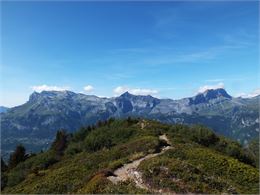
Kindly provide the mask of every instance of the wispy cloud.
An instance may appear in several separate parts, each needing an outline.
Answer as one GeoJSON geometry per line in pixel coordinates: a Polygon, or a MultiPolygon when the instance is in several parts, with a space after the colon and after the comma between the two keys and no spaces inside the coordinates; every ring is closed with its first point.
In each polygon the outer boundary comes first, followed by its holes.
{"type": "Polygon", "coordinates": [[[132,77],[134,76],[129,73],[113,73],[109,74],[104,74],[104,77],[108,79],[115,80],[125,79],[134,78],[132,77]]]}
{"type": "Polygon", "coordinates": [[[230,77],[226,78],[222,78],[210,79],[205,80],[206,83],[209,83],[207,82],[211,83],[222,82],[227,81],[231,82],[229,81],[241,81],[250,80],[251,78],[240,76],[239,77],[235,77],[231,78],[230,77]]]}
{"type": "Polygon", "coordinates": [[[111,54],[108,59],[114,58],[121,66],[130,64],[133,65],[159,66],[164,65],[179,65],[185,63],[191,64],[200,62],[205,63],[210,62],[220,57],[224,54],[231,51],[233,52],[247,46],[234,43],[224,43],[222,44],[197,48],[190,48],[189,51],[180,49],[176,49],[175,47],[160,47],[154,48],[150,47],[138,48],[125,48],[117,49],[108,52],[111,54]],[[121,59],[128,59],[126,60],[121,62],[121,59]]]}
{"type": "Polygon", "coordinates": [[[222,82],[226,79],[207,79],[209,80],[204,80],[207,82],[222,82]]]}
{"type": "Polygon", "coordinates": [[[46,91],[63,91],[71,89],[69,88],[71,87],[63,86],[51,86],[43,84],[44,85],[32,86],[31,89],[37,92],[46,91]]]}
{"type": "Polygon", "coordinates": [[[116,87],[113,91],[115,94],[116,95],[121,95],[123,93],[128,91],[130,93],[136,95],[154,95],[158,94],[158,91],[153,89],[137,88],[130,88],[126,86],[120,86],[116,87]]]}
{"type": "Polygon", "coordinates": [[[170,65],[179,65],[185,63],[186,63],[190,64],[199,62],[203,63],[211,61],[215,59],[220,55],[226,50],[226,48],[222,46],[217,47],[205,48],[205,50],[198,51],[184,52],[186,51],[180,52],[170,52],[165,54],[157,55],[155,54],[151,56],[143,58],[141,61],[142,64],[153,66],[170,65]]]}
{"type": "Polygon", "coordinates": [[[256,89],[250,93],[246,94],[248,93],[240,93],[236,95],[236,97],[249,98],[250,98],[260,95],[260,88],[258,88],[256,89]]]}
{"type": "Polygon", "coordinates": [[[210,89],[213,89],[224,88],[224,83],[219,83],[215,85],[207,85],[199,87],[199,90],[198,88],[197,93],[202,93],[210,89]]]}
{"type": "Polygon", "coordinates": [[[234,33],[230,34],[226,34],[222,35],[221,39],[226,43],[226,44],[231,45],[236,48],[243,48],[251,46],[255,44],[257,44],[252,40],[256,40],[255,39],[254,35],[251,34],[243,30],[243,33],[239,32],[234,33]]]}

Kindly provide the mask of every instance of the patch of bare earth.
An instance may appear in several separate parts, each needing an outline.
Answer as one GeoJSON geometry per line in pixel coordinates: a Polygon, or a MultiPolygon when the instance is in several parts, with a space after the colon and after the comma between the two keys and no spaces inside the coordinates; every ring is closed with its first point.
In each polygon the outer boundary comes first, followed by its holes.
{"type": "Polygon", "coordinates": [[[170,146],[166,146],[162,147],[161,151],[158,153],[149,154],[144,157],[141,158],[133,161],[133,162],[128,163],[117,169],[113,172],[114,176],[111,176],[107,177],[109,180],[115,184],[122,181],[131,180],[135,183],[137,187],[151,191],[155,193],[166,193],[161,189],[154,189],[143,181],[142,177],[142,173],[137,170],[138,167],[142,161],[149,159],[162,154],[166,151],[172,148],[169,140],[165,134],[158,137],[161,140],[167,141],[165,142],[170,146]]]}

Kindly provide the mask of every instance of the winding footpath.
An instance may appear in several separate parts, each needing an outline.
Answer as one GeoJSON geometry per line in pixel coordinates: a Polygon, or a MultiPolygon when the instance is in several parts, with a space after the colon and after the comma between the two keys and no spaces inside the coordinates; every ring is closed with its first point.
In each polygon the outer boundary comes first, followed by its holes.
{"type": "Polygon", "coordinates": [[[149,159],[162,154],[166,151],[172,148],[171,144],[169,140],[165,134],[162,135],[158,137],[160,138],[158,139],[166,141],[169,146],[166,146],[162,147],[160,152],[158,153],[149,154],[144,157],[141,158],[133,161],[133,162],[125,164],[125,165],[117,169],[113,172],[114,176],[111,176],[107,177],[109,180],[115,184],[116,184],[121,181],[125,181],[129,179],[135,182],[136,186],[143,189],[150,190],[155,191],[153,192],[161,193],[161,190],[151,189],[151,187],[146,184],[142,179],[142,175],[137,169],[141,162],[145,160],[149,159]]]}

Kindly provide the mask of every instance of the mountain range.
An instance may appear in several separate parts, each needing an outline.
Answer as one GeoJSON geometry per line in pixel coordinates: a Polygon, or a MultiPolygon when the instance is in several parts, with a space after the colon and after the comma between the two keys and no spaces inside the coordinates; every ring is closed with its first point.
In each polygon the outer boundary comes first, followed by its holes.
{"type": "Polygon", "coordinates": [[[117,97],[107,98],[102,98],[92,95],[88,95],[66,91],[42,91],[41,93],[35,92],[31,94],[29,99],[26,103],[16,107],[10,108],[1,113],[1,151],[2,155],[10,153],[18,143],[22,143],[30,151],[37,151],[48,148],[54,137],[57,130],[64,129],[69,132],[73,132],[83,126],[92,125],[101,120],[106,120],[112,117],[116,118],[137,117],[153,119],[166,123],[173,124],[179,123],[184,124],[202,124],[207,126],[214,130],[217,134],[223,135],[238,141],[243,144],[247,144],[249,141],[258,136],[259,132],[259,112],[258,112],[260,96],[249,98],[237,98],[230,96],[223,88],[211,89],[192,97],[177,100],[156,98],[149,95],[147,96],[134,95],[127,92],[117,97]]]}
{"type": "Polygon", "coordinates": [[[0,107],[0,113],[6,112],[8,109],[7,107],[1,106],[0,107]]]}

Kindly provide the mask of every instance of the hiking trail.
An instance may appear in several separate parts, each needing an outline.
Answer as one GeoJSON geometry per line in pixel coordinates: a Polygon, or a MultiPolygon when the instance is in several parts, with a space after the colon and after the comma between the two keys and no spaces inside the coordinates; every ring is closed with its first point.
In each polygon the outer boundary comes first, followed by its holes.
{"type": "Polygon", "coordinates": [[[106,177],[113,183],[116,184],[121,181],[125,181],[129,179],[133,181],[136,185],[137,187],[148,190],[151,190],[155,192],[160,193],[163,191],[161,190],[151,189],[151,187],[145,183],[142,179],[142,174],[137,169],[141,162],[148,159],[155,157],[162,154],[166,151],[172,148],[171,144],[169,140],[165,134],[161,135],[159,137],[160,140],[164,140],[166,142],[168,146],[164,146],[162,147],[160,152],[151,154],[149,154],[139,159],[133,161],[124,165],[113,172],[114,176],[110,176],[106,177]]]}

